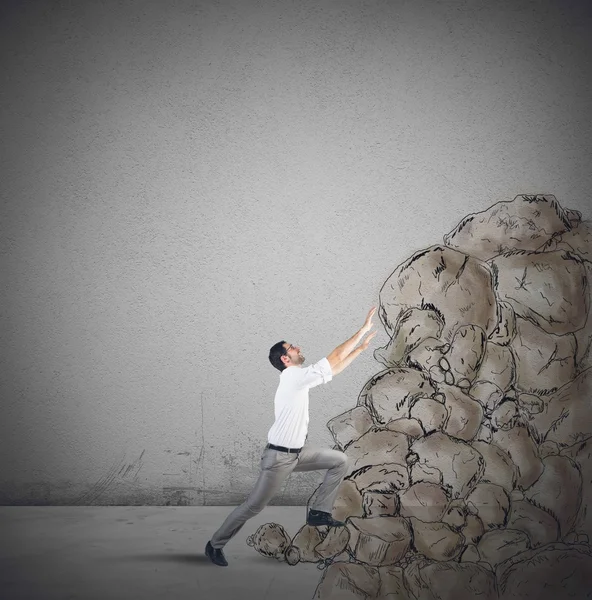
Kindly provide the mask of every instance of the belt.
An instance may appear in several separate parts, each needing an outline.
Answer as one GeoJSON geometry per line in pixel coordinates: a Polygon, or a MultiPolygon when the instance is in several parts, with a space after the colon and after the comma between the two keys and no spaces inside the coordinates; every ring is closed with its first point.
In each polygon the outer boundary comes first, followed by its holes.
{"type": "Polygon", "coordinates": [[[266,447],[267,448],[283,452],[291,453],[295,453],[297,454],[301,452],[302,448],[287,448],[282,446],[278,446],[271,444],[268,443],[266,447]]]}

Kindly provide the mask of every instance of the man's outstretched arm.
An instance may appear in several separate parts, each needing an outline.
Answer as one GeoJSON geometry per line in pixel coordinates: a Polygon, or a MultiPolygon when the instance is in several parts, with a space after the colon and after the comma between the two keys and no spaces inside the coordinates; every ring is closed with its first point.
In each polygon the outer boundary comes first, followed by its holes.
{"type": "Polygon", "coordinates": [[[372,318],[376,310],[375,307],[370,310],[362,327],[350,338],[338,346],[327,356],[333,375],[341,371],[346,367],[364,350],[368,347],[368,342],[374,337],[375,332],[364,341],[364,343],[357,348],[356,347],[365,335],[369,332],[372,327],[372,318]],[[339,363],[345,363],[342,365],[339,363]]]}
{"type": "Polygon", "coordinates": [[[341,361],[334,366],[332,364],[331,368],[333,376],[334,376],[341,372],[355,360],[359,354],[368,348],[369,343],[372,338],[376,335],[376,331],[372,332],[363,342],[341,361]]]}

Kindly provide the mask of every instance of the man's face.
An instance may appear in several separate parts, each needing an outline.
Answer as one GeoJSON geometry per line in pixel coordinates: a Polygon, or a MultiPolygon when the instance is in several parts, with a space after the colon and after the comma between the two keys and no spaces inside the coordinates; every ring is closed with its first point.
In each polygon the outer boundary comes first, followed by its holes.
{"type": "Polygon", "coordinates": [[[298,366],[304,363],[305,357],[301,353],[299,347],[292,344],[285,343],[284,346],[286,349],[287,357],[290,361],[284,361],[289,365],[294,365],[298,366]]]}

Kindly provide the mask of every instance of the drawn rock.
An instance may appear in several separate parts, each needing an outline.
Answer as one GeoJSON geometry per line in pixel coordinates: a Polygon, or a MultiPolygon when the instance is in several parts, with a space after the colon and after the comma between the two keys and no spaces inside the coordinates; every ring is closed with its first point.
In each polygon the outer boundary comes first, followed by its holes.
{"type": "Polygon", "coordinates": [[[433,600],[454,600],[479,598],[479,600],[497,600],[494,573],[480,565],[469,562],[457,562],[450,561],[428,564],[419,569],[419,575],[421,583],[417,598],[433,600]]]}
{"type": "Polygon", "coordinates": [[[464,218],[454,230],[444,236],[444,244],[483,260],[487,260],[509,251],[517,249],[533,251],[548,242],[553,235],[569,231],[572,226],[566,212],[552,195],[518,195],[511,201],[500,201],[484,211],[471,214],[464,218]]]}
{"type": "Polygon", "coordinates": [[[400,365],[412,350],[418,346],[422,341],[428,338],[439,338],[443,328],[444,323],[440,315],[435,310],[413,307],[401,313],[395,325],[390,341],[385,347],[377,348],[374,352],[375,359],[389,368],[400,365]]]}
{"type": "Polygon", "coordinates": [[[542,459],[548,456],[557,455],[561,454],[561,449],[557,443],[550,441],[546,441],[539,445],[538,449],[539,451],[539,455],[542,459]]]}
{"type": "Polygon", "coordinates": [[[314,548],[314,552],[317,556],[324,560],[335,557],[345,551],[350,539],[350,531],[345,527],[329,527],[327,534],[314,548]]]}
{"type": "Polygon", "coordinates": [[[581,504],[576,521],[574,525],[574,529],[579,532],[585,534],[592,540],[592,437],[564,450],[563,454],[571,458],[578,466],[580,470],[582,479],[582,487],[581,504]]]}
{"type": "Polygon", "coordinates": [[[375,598],[378,593],[380,582],[378,569],[366,565],[348,562],[334,562],[325,570],[313,596],[314,600],[339,600],[343,598],[349,600],[375,598]]]}
{"type": "Polygon", "coordinates": [[[382,566],[395,564],[405,555],[409,548],[411,541],[411,529],[405,518],[397,517],[355,518],[348,519],[347,526],[350,532],[349,546],[357,561],[374,566],[382,566]]]}
{"type": "Polygon", "coordinates": [[[368,410],[365,406],[356,406],[356,407],[343,413],[332,419],[326,424],[340,450],[345,450],[352,442],[357,440],[363,435],[370,430],[373,425],[372,418],[368,410]]]}
{"type": "Polygon", "coordinates": [[[419,421],[424,433],[427,434],[441,429],[448,417],[448,412],[445,405],[432,398],[419,398],[412,406],[409,413],[409,417],[419,421]]]}
{"type": "Polygon", "coordinates": [[[421,424],[417,419],[400,418],[390,422],[386,425],[386,429],[404,434],[411,438],[417,438],[423,436],[424,434],[421,424]]]}
{"type": "Polygon", "coordinates": [[[375,421],[380,424],[384,424],[396,419],[408,417],[408,413],[411,402],[418,398],[432,395],[436,391],[426,375],[417,369],[407,368],[393,368],[377,374],[367,382],[359,396],[358,405],[366,405],[375,421]]]}
{"type": "Polygon", "coordinates": [[[413,545],[416,551],[429,559],[437,561],[444,561],[453,560],[459,556],[464,548],[465,544],[465,538],[444,523],[438,522],[425,522],[414,517],[410,517],[411,526],[413,531],[413,545]]]}
{"type": "Polygon", "coordinates": [[[544,252],[556,250],[562,250],[577,255],[584,260],[592,261],[592,222],[582,221],[576,227],[555,236],[546,244],[539,249],[544,252]]]}
{"type": "Polygon", "coordinates": [[[409,476],[406,466],[397,464],[382,464],[380,465],[368,465],[358,469],[348,476],[349,480],[353,481],[361,492],[365,491],[389,494],[409,487],[409,476]]]}
{"type": "Polygon", "coordinates": [[[489,483],[479,483],[466,498],[467,505],[474,507],[474,512],[481,520],[486,531],[504,526],[506,524],[508,515],[510,508],[510,498],[507,492],[503,487],[489,483]]]}
{"type": "Polygon", "coordinates": [[[544,402],[538,396],[531,394],[523,393],[518,395],[517,400],[518,405],[522,414],[528,417],[541,413],[544,409],[544,402]]]}
{"type": "Polygon", "coordinates": [[[572,381],[563,386],[548,398],[544,398],[544,409],[540,413],[533,415],[529,423],[535,430],[540,440],[553,441],[563,448],[570,446],[592,436],[592,411],[587,400],[592,396],[592,368],[581,373],[572,381]]]}
{"type": "Polygon", "coordinates": [[[398,267],[385,282],[380,291],[380,306],[379,315],[388,333],[392,332],[403,313],[413,307],[429,307],[440,315],[444,323],[441,334],[433,336],[449,341],[458,327],[465,325],[475,325],[481,327],[488,334],[492,332],[497,322],[496,302],[491,271],[487,264],[448,247],[436,245],[416,253],[398,267]],[[479,290],[479,294],[474,294],[475,290],[479,290]]]}
{"type": "Polygon", "coordinates": [[[496,275],[496,290],[500,298],[510,303],[518,316],[531,321],[547,333],[561,335],[574,332],[584,326],[588,312],[588,296],[586,270],[581,258],[566,252],[558,251],[541,253],[518,251],[514,251],[494,258],[491,263],[496,275]]]}
{"type": "Polygon", "coordinates": [[[471,514],[467,514],[465,518],[465,525],[462,527],[461,532],[468,544],[477,544],[485,532],[485,529],[481,520],[477,515],[471,514]]]}
{"type": "Polygon", "coordinates": [[[492,438],[493,434],[491,422],[485,417],[475,438],[475,441],[483,441],[487,443],[491,443],[492,438]]]}
{"type": "Polygon", "coordinates": [[[523,490],[527,489],[539,478],[542,473],[544,468],[535,443],[526,427],[519,425],[507,431],[503,430],[499,430],[493,431],[492,438],[492,442],[501,449],[505,450],[517,468],[517,476],[516,485],[523,490]]]}
{"type": "Polygon", "coordinates": [[[507,525],[509,529],[517,530],[525,532],[528,536],[532,547],[535,547],[557,541],[559,538],[559,526],[555,518],[545,511],[526,500],[519,500],[512,503],[511,509],[507,525]]]}
{"type": "Polygon", "coordinates": [[[407,355],[405,360],[407,365],[411,367],[420,369],[429,372],[432,367],[437,367],[451,345],[437,338],[429,337],[424,340],[419,344],[407,355]]]}
{"type": "Polygon", "coordinates": [[[486,532],[481,539],[477,547],[482,561],[490,564],[494,569],[501,563],[515,555],[530,549],[530,541],[528,535],[522,531],[507,529],[495,529],[486,532]]]}
{"type": "Polygon", "coordinates": [[[507,391],[514,385],[516,377],[516,370],[514,357],[509,347],[494,343],[489,341],[486,346],[482,363],[474,379],[473,384],[480,381],[486,381],[496,386],[502,393],[507,391]]]}
{"type": "MultiPolygon", "coordinates": [[[[420,469],[424,469],[428,472],[436,472],[441,474],[441,482],[445,490],[449,493],[452,498],[464,497],[480,479],[484,468],[482,455],[464,441],[453,438],[441,432],[436,432],[413,442],[410,451],[417,456],[417,461],[412,467],[411,479],[413,483],[421,481],[421,473],[420,469]]],[[[431,480],[436,484],[440,482],[431,480]]]]}
{"type": "Polygon", "coordinates": [[[577,544],[571,545],[556,543],[534,549],[515,556],[499,567],[498,574],[498,586],[500,600],[520,600],[527,598],[542,600],[555,600],[562,598],[582,599],[590,596],[592,588],[592,559],[589,546],[577,544]]]}
{"type": "Polygon", "coordinates": [[[246,544],[254,548],[260,554],[266,557],[284,560],[284,554],[290,543],[290,538],[285,530],[281,525],[274,523],[266,523],[258,528],[255,534],[248,536],[246,544]]]}
{"type": "Polygon", "coordinates": [[[450,436],[459,439],[467,441],[474,439],[481,425],[483,417],[483,408],[480,403],[458,388],[441,383],[438,387],[440,392],[445,394],[445,405],[449,415],[444,427],[444,432],[450,436]]]}
{"type": "Polygon", "coordinates": [[[491,423],[495,429],[509,430],[518,424],[520,420],[520,414],[518,410],[518,407],[514,401],[506,400],[501,403],[493,412],[491,416],[491,423]]]}
{"type": "Polygon", "coordinates": [[[450,502],[444,514],[441,519],[441,521],[449,526],[453,529],[462,533],[462,530],[466,523],[466,518],[468,514],[468,510],[464,500],[462,499],[455,499],[450,502]]]}
{"type": "Polygon", "coordinates": [[[544,467],[544,471],[538,479],[525,493],[525,497],[533,504],[545,510],[557,519],[560,527],[560,536],[565,536],[571,531],[575,522],[581,502],[582,478],[578,467],[568,456],[549,456],[542,460],[544,467]]]}
{"type": "Polygon", "coordinates": [[[307,525],[304,525],[295,535],[290,545],[286,550],[286,554],[293,554],[296,550],[299,562],[316,562],[319,560],[319,556],[315,552],[315,547],[321,543],[323,539],[319,528],[307,525]]]}
{"type": "Polygon", "coordinates": [[[454,334],[449,351],[446,355],[447,360],[456,382],[465,378],[469,383],[473,381],[481,365],[484,356],[487,337],[485,331],[480,327],[473,325],[465,325],[458,328],[454,334]]]}
{"type": "Polygon", "coordinates": [[[363,500],[362,495],[353,481],[348,480],[344,480],[340,485],[333,505],[332,516],[337,520],[343,521],[350,517],[359,517],[363,516],[363,500]]]}
{"type": "Polygon", "coordinates": [[[529,321],[521,318],[517,318],[517,334],[511,344],[516,363],[516,388],[520,391],[542,396],[549,395],[573,379],[575,372],[576,341],[573,335],[558,336],[547,333],[529,321]]]}
{"type": "Polygon", "coordinates": [[[517,480],[517,467],[512,461],[508,453],[493,443],[489,443],[481,441],[475,441],[470,445],[481,454],[484,460],[484,472],[481,478],[482,482],[494,484],[503,488],[510,494],[514,488],[517,480]]]}
{"type": "Polygon", "coordinates": [[[404,580],[403,569],[399,567],[389,566],[378,567],[380,586],[377,597],[386,600],[411,600],[404,584],[404,580]]]}
{"type": "Polygon", "coordinates": [[[444,489],[440,486],[433,483],[420,482],[414,484],[404,492],[399,494],[400,507],[399,512],[400,516],[405,517],[414,517],[425,522],[432,522],[439,521],[445,513],[449,499],[444,489]]]}
{"type": "Polygon", "coordinates": [[[499,345],[506,346],[513,340],[516,334],[516,316],[513,308],[508,302],[498,301],[497,310],[497,321],[494,329],[488,338],[491,342],[499,345]]]}
{"type": "Polygon", "coordinates": [[[363,467],[371,465],[394,464],[405,465],[409,446],[409,440],[407,436],[401,433],[388,430],[380,430],[373,428],[348,447],[349,469],[349,474],[363,467]]]}
{"type": "Polygon", "coordinates": [[[363,516],[367,518],[382,516],[395,516],[399,514],[400,503],[398,494],[394,493],[369,492],[367,491],[363,493],[363,516]]]}
{"type": "Polygon", "coordinates": [[[473,544],[469,544],[465,549],[462,554],[460,558],[460,562],[464,563],[468,562],[475,563],[479,562],[481,559],[477,547],[473,544]]]}

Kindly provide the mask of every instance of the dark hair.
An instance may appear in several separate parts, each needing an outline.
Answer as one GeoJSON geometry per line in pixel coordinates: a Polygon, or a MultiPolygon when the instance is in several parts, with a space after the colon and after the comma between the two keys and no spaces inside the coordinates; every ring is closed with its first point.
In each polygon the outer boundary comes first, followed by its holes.
{"type": "Polygon", "coordinates": [[[280,371],[283,371],[286,367],[286,366],[281,359],[281,357],[287,354],[286,348],[284,346],[286,340],[282,340],[271,347],[269,353],[269,359],[271,363],[274,367],[280,371]]]}

